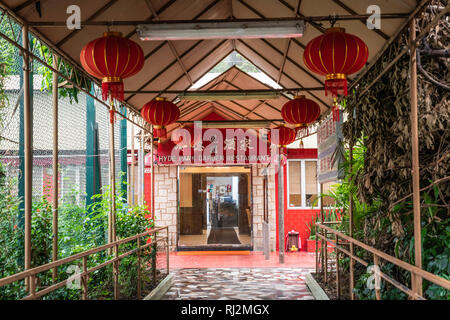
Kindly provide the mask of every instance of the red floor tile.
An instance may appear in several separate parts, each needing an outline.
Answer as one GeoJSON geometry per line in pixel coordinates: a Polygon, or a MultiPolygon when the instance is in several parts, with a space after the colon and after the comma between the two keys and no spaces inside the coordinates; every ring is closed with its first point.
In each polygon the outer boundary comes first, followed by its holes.
{"type": "Polygon", "coordinates": [[[262,252],[253,252],[249,255],[179,255],[175,252],[170,254],[170,260],[169,264],[171,269],[190,268],[251,268],[278,267],[301,268],[315,268],[315,258],[314,254],[304,252],[286,253],[285,256],[285,264],[279,264],[278,252],[271,253],[269,260],[266,260],[262,252]]]}

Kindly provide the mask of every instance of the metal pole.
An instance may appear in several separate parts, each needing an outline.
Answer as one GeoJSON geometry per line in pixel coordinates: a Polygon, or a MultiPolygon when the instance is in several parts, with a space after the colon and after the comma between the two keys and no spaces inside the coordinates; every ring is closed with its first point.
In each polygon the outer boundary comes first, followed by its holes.
{"type": "Polygon", "coordinates": [[[278,187],[278,209],[279,215],[278,213],[279,241],[279,263],[284,265],[284,260],[285,256],[284,249],[285,246],[284,241],[284,185],[282,161],[282,157],[281,148],[279,150],[279,154],[278,187]]]}
{"type": "Polygon", "coordinates": [[[150,144],[151,150],[151,181],[150,186],[151,206],[151,212],[152,218],[154,221],[155,212],[154,207],[155,209],[154,202],[154,153],[153,134],[153,125],[151,125],[150,133],[151,137],[151,146],[150,144]]]}
{"type": "Polygon", "coordinates": [[[131,128],[131,160],[132,158],[131,164],[130,185],[130,191],[131,205],[134,206],[135,204],[135,133],[134,126],[132,123],[131,128]]]}
{"type": "MultiPolygon", "coordinates": [[[[24,176],[25,180],[24,205],[25,224],[24,249],[25,257],[24,262],[25,270],[30,269],[31,265],[31,231],[32,209],[32,109],[30,97],[30,93],[32,89],[32,83],[30,83],[30,58],[28,54],[29,50],[29,45],[28,26],[25,24],[22,29],[22,38],[24,51],[22,51],[23,59],[24,61],[23,66],[24,106],[24,176]]],[[[32,289],[35,285],[30,283],[30,277],[26,282],[27,290],[32,289]]]]}
{"type": "Polygon", "coordinates": [[[138,177],[138,186],[139,190],[138,192],[139,196],[138,197],[138,201],[139,205],[143,205],[144,201],[143,193],[144,179],[144,144],[145,134],[144,130],[141,130],[141,134],[140,145],[138,156],[138,172],[139,176],[138,177]]]}
{"type": "Polygon", "coordinates": [[[109,142],[110,154],[110,187],[111,185],[110,193],[111,191],[110,197],[111,205],[110,210],[110,214],[109,225],[110,229],[109,236],[110,234],[109,241],[110,243],[116,241],[116,234],[115,225],[116,221],[115,217],[116,213],[116,199],[115,176],[115,156],[114,151],[115,147],[114,142],[114,111],[115,113],[114,107],[113,100],[111,97],[110,104],[110,115],[109,132],[110,144],[109,142]]]}
{"type": "MultiPolygon", "coordinates": [[[[52,252],[52,257],[53,261],[58,261],[58,196],[59,192],[58,177],[58,74],[53,71],[52,95],[53,99],[53,183],[52,188],[53,212],[52,231],[53,235],[52,252]]],[[[57,275],[57,267],[55,267],[52,272],[53,281],[56,281],[57,275]]],[[[55,54],[53,57],[53,65],[56,70],[58,65],[57,57],[55,54]]]]}
{"type": "MultiPolygon", "coordinates": [[[[319,263],[321,264],[320,270],[323,272],[323,239],[319,238],[319,233],[321,234],[322,229],[316,227],[316,269],[317,271],[319,263]],[[319,248],[320,245],[320,250],[319,248]]],[[[324,208],[323,203],[323,199],[320,199],[320,221],[323,225],[324,219],[323,214],[324,208]]],[[[320,183],[320,193],[322,196],[323,192],[323,183],[320,183]]],[[[316,271],[316,275],[318,272],[316,271]]]]}
{"type": "MultiPolygon", "coordinates": [[[[417,72],[416,49],[416,24],[415,19],[412,19],[410,23],[410,93],[411,115],[411,132],[412,154],[413,205],[414,219],[414,232],[415,264],[418,268],[422,268],[421,231],[420,200],[420,183],[419,160],[418,124],[418,110],[417,87],[417,72]]],[[[422,295],[422,278],[419,276],[412,273],[412,288],[414,293],[422,295]]]]}
{"type": "Polygon", "coordinates": [[[337,233],[335,236],[335,245],[336,263],[336,289],[337,297],[340,301],[340,278],[339,261],[339,251],[337,247],[338,247],[339,243],[339,239],[337,233]]]}
{"type": "MultiPolygon", "coordinates": [[[[350,271],[349,281],[350,283],[349,287],[351,300],[355,299],[353,291],[354,285],[354,260],[352,257],[354,254],[354,248],[353,243],[350,243],[350,252],[351,254],[350,259],[350,263],[349,267],[350,271]]],[[[350,190],[349,197],[349,207],[348,211],[349,217],[349,236],[353,238],[353,205],[354,207],[353,199],[353,195],[350,190]]],[[[351,176],[353,164],[353,145],[354,147],[353,136],[350,141],[349,152],[349,179],[351,179],[351,176]]]]}

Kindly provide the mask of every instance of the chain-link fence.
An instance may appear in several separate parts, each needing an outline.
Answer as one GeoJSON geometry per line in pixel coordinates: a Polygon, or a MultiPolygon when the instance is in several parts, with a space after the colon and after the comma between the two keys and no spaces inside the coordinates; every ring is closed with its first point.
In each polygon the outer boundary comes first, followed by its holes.
{"type": "MultiPolygon", "coordinates": [[[[127,181],[127,140],[126,119],[118,113],[111,117],[107,104],[101,101],[101,92],[95,83],[75,67],[61,58],[40,40],[29,34],[30,56],[30,91],[24,90],[24,54],[18,49],[22,46],[21,25],[5,12],[0,18],[0,241],[2,249],[0,253],[0,279],[23,270],[25,257],[24,253],[25,189],[25,143],[27,130],[31,129],[32,149],[31,268],[49,263],[53,260],[52,254],[56,248],[58,260],[106,243],[108,239],[108,219],[111,205],[110,200],[111,185],[110,172],[110,120],[114,121],[114,148],[117,220],[118,235],[122,238],[142,232],[150,226],[144,217],[149,214],[141,207],[131,208],[126,202],[126,187],[121,184],[127,181]],[[58,70],[57,127],[57,145],[58,167],[54,171],[54,118],[53,71],[50,66],[58,70]],[[58,232],[54,235],[52,229],[56,200],[58,212],[57,224],[58,232]],[[31,114],[26,112],[24,102],[25,93],[30,97],[31,114]],[[127,228],[128,219],[133,219],[135,229],[127,228]],[[31,128],[24,127],[28,115],[32,124],[31,128]],[[57,235],[57,249],[52,243],[57,235]],[[56,186],[59,192],[54,200],[56,186]]],[[[68,278],[72,266],[65,265],[58,268],[57,273],[48,272],[37,276],[37,290],[68,278]]],[[[0,287],[0,299],[16,299],[24,297],[25,287],[23,282],[0,287]]],[[[166,261],[165,249],[159,251],[159,245],[152,264],[159,275],[165,269],[166,261]]],[[[80,298],[79,292],[75,294],[62,288],[50,298],[80,298]]],[[[88,262],[92,266],[108,258],[108,252],[88,262]]],[[[109,266],[104,269],[102,281],[110,279],[109,266]]],[[[125,270],[125,279],[131,275],[131,270],[125,270]]],[[[117,109],[123,110],[116,101],[117,109]]]]}

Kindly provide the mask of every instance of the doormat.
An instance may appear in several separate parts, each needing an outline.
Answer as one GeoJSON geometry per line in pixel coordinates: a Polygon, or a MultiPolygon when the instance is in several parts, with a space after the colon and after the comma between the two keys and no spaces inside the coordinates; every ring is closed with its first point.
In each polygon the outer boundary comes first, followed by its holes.
{"type": "Polygon", "coordinates": [[[207,244],[241,244],[237,235],[234,228],[230,227],[232,228],[212,228],[209,234],[208,241],[207,239],[207,244]]]}

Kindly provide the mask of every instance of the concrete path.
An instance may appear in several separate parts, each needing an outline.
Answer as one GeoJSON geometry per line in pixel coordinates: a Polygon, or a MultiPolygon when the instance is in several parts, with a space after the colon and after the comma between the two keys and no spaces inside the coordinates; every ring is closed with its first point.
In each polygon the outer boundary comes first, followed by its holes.
{"type": "Polygon", "coordinates": [[[173,285],[169,290],[162,298],[164,300],[201,300],[206,299],[217,300],[259,300],[263,299],[268,300],[312,300],[314,299],[306,285],[305,280],[305,274],[313,270],[309,268],[183,268],[170,270],[174,275],[173,285]]]}

